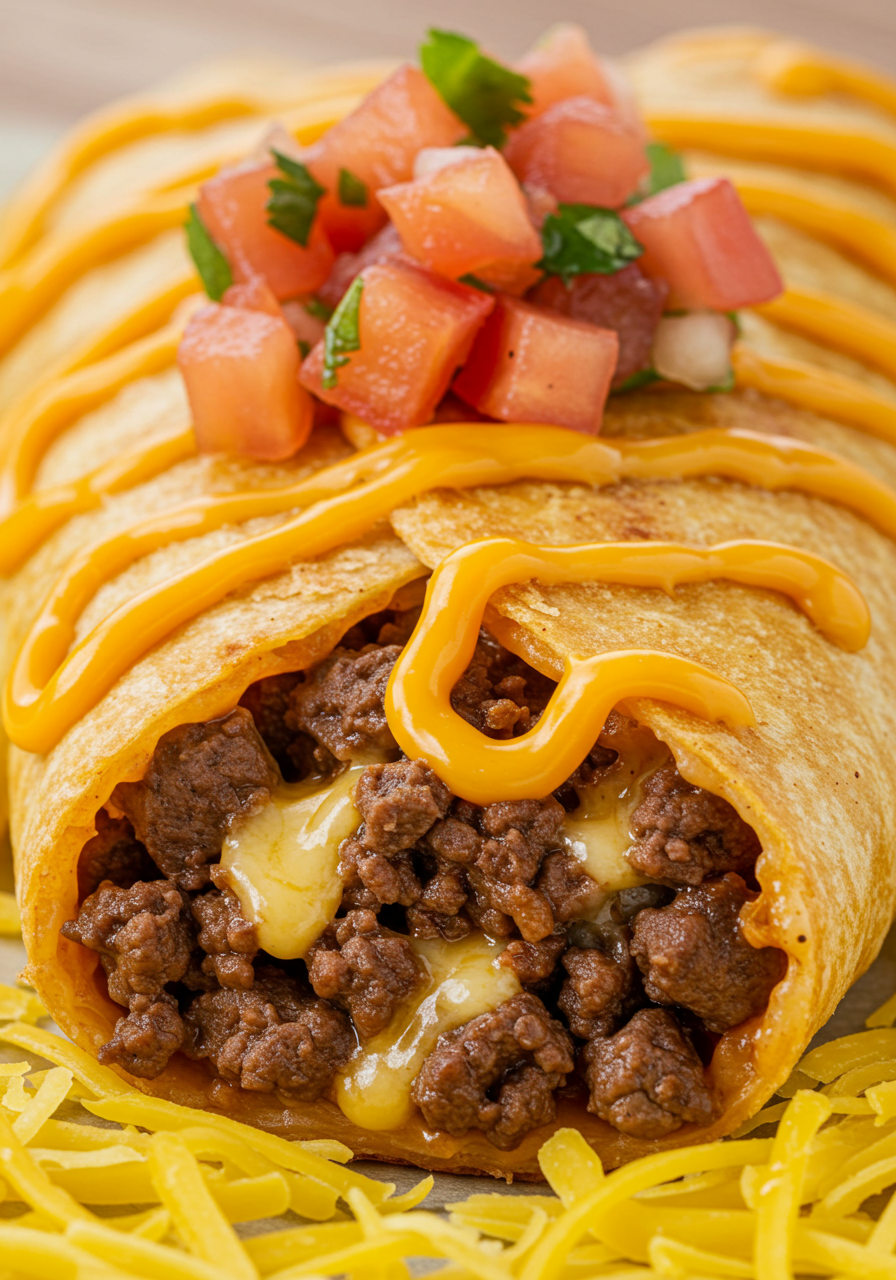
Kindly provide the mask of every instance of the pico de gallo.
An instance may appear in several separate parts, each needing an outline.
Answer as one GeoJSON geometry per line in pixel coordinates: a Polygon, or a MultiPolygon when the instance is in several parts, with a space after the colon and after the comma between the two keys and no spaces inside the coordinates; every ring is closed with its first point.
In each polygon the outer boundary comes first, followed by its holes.
{"type": "Polygon", "coordinates": [[[503,66],[462,35],[433,29],[421,49],[420,66],[402,65],[314,144],[302,148],[282,127],[273,129],[257,156],[223,170],[202,185],[187,226],[188,245],[210,299],[187,324],[178,357],[193,413],[199,449],[276,461],[291,457],[326,413],[349,413],[383,436],[457,416],[496,422],[542,422],[597,434],[608,395],[659,381],[707,391],[729,387],[737,309],[771,300],[783,289],[779,274],[730,181],[723,178],[688,180],[679,156],[649,138],[620,71],[594,53],[582,28],[562,24],[513,66],[503,66]]]}

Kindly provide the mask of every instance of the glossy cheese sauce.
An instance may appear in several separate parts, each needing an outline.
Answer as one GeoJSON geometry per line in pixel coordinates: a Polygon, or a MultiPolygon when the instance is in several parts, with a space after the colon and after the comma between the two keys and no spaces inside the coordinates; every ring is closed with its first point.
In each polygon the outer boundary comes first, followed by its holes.
{"type": "Polygon", "coordinates": [[[340,843],[358,828],[361,820],[353,799],[354,787],[365,765],[358,763],[325,783],[318,779],[282,785],[262,808],[235,823],[225,839],[220,862],[240,903],[242,915],[255,926],[260,948],[277,959],[301,959],[338,912],[345,884],[338,871],[340,843]]]}
{"type": "Polygon", "coordinates": [[[633,650],[568,660],[554,693],[534,728],[516,738],[502,741],[485,737],[453,709],[449,695],[472,659],[485,606],[496,590],[515,582],[603,582],[672,590],[682,584],[721,579],[784,592],[834,642],[852,652],[864,646],[870,631],[870,618],[863,598],[852,582],[831,564],[806,552],[773,543],[735,542],[699,549],[664,543],[609,543],[547,548],[503,537],[468,544],[446,557],[432,575],[418,627],[393,668],[385,703],[390,728],[407,757],[425,759],[455,794],[476,804],[538,798],[552,793],[570,776],[594,744],[612,708],[631,697],[647,697],[670,702],[708,720],[723,720],[734,727],[754,724],[752,709],[743,694],[723,677],[688,659],[652,650],[633,650]]]}
{"type": "Polygon", "coordinates": [[[346,1117],[364,1129],[379,1131],[398,1129],[410,1119],[413,1109],[410,1095],[412,1083],[440,1035],[466,1024],[473,1018],[490,1011],[522,990],[514,972],[499,963],[505,943],[492,941],[474,933],[465,939],[451,942],[409,939],[427,975],[423,985],[387,1028],[360,1047],[336,1082],[336,1101],[346,1117]]]}
{"type": "Polygon", "coordinates": [[[614,764],[600,773],[591,785],[577,788],[579,807],[567,815],[563,823],[562,842],[564,850],[577,861],[607,897],[620,891],[648,883],[632,866],[627,856],[634,839],[631,830],[632,814],[642,798],[643,783],[654,771],[672,759],[669,749],[647,729],[638,727],[614,764]]]}
{"type": "Polygon", "coordinates": [[[856,129],[819,126],[763,117],[750,118],[703,113],[647,111],[647,126],[655,136],[674,148],[707,150],[715,153],[768,161],[796,167],[846,173],[896,194],[896,142],[882,136],[877,137],[856,129]]]}
{"type": "Polygon", "coordinates": [[[849,95],[896,116],[896,84],[889,77],[862,63],[832,56],[823,51],[796,41],[782,40],[773,42],[763,53],[758,61],[757,72],[764,83],[774,91],[798,97],[815,97],[830,93],[849,95]]]}
{"type": "Polygon", "coordinates": [[[877,368],[896,383],[896,323],[875,312],[816,290],[788,288],[779,298],[754,308],[757,313],[776,324],[803,334],[824,345],[838,349],[860,361],[877,368]]]}
{"type": "MultiPolygon", "coordinates": [[[[180,625],[221,601],[230,592],[283,570],[293,559],[315,557],[357,538],[404,503],[435,487],[465,488],[526,478],[607,485],[625,478],[648,480],[701,476],[722,476],[768,489],[794,488],[843,503],[896,537],[896,494],[864,471],[818,449],[743,432],[712,431],[652,441],[604,441],[561,428],[517,425],[484,431],[479,424],[419,428],[282,490],[206,498],[162,513],[76,553],[44,603],[19,652],[4,692],[4,721],[11,740],[28,751],[46,753],[141,656],[180,625]],[[147,590],[113,612],[71,650],[78,617],[99,586],[153,550],[234,523],[293,511],[305,507],[272,529],[219,552],[147,590]]],[[[674,574],[660,558],[637,579],[644,585],[664,585],[674,574]]]]}
{"type": "MultiPolygon", "coordinates": [[[[849,507],[896,537],[896,496],[875,478],[821,450],[737,432],[708,431],[668,440],[608,443],[552,428],[510,426],[490,431],[459,425],[416,430],[403,440],[386,442],[286,490],[207,498],[158,515],[76,554],[55,586],[24,642],[5,691],[4,719],[12,739],[28,751],[45,752],[155,643],[233,590],[282,570],[293,558],[317,556],[358,536],[402,503],[439,484],[459,488],[529,478],[608,485],[625,478],[646,480],[715,475],[772,489],[794,488],[849,507]],[[78,617],[99,586],[157,548],[257,517],[283,515],[279,526],[227,549],[149,590],[100,623],[70,653],[78,617]]],[[[185,192],[177,188],[153,194],[142,212],[131,210],[77,239],[56,238],[29,251],[63,186],[102,156],[134,139],[165,129],[188,129],[270,108],[249,96],[211,96],[184,106],[114,108],[85,125],[39,173],[8,213],[0,231],[0,260],[10,266],[0,286],[15,328],[77,272],[183,210],[185,192]]],[[[44,406],[32,403],[8,430],[2,480],[9,515],[0,527],[1,569],[10,574],[63,521],[190,454],[184,435],[138,449],[70,485],[28,495],[42,452],[71,419],[72,401],[51,398],[44,406]]],[[[622,544],[603,556],[604,580],[663,586],[721,575],[786,591],[820,626],[849,648],[868,625],[864,603],[845,578],[827,565],[828,600],[810,599],[801,585],[808,571],[824,577],[817,562],[794,549],[764,558],[754,547],[752,567],[729,551],[654,548],[650,567],[622,544]],[[851,599],[851,622],[831,610],[834,595],[851,599]]],[[[884,138],[782,123],[663,113],[649,120],[655,134],[671,143],[851,172],[896,191],[896,148],[884,138]]],[[[763,358],[739,344],[734,354],[737,381],[896,442],[896,414],[892,405],[854,381],[799,362],[763,358]]],[[[704,711],[747,723],[750,713],[740,693],[711,673],[686,669],[671,655],[603,655],[601,677],[567,671],[555,697],[560,708],[573,690],[612,685],[618,696],[647,684],[704,711]]],[[[841,321],[857,318],[835,299],[808,299],[791,291],[768,317],[833,345],[861,348],[865,358],[891,372],[894,340],[888,326],[863,314],[845,341],[841,321]]],[[[136,377],[154,356],[123,350],[120,366],[85,371],[84,406],[112,393],[118,378],[136,377]]],[[[896,236],[876,222],[878,257],[890,254],[896,279],[896,236]]],[[[308,141],[334,121],[325,104],[310,104],[320,119],[305,121],[308,141]]],[[[852,244],[873,239],[857,217],[837,233],[852,244]]],[[[376,78],[348,75],[340,86],[345,93],[370,89],[376,78]]],[[[799,63],[774,73],[807,84],[806,58],[799,63]]],[[[402,718],[417,731],[424,717],[408,704],[402,718]]],[[[828,66],[821,77],[826,88],[847,83],[828,66]]],[[[874,94],[851,69],[850,92],[874,94]]],[[[533,573],[569,573],[570,564],[546,568],[542,558],[533,573]]],[[[169,333],[148,343],[162,360],[169,333]]],[[[530,768],[538,753],[530,741],[520,755],[530,768]]],[[[805,200],[819,229],[826,213],[805,200]]],[[[430,614],[422,632],[439,633],[430,614]]],[[[514,745],[484,740],[477,749],[514,745]]],[[[785,181],[778,196],[787,204],[785,181]]]]}

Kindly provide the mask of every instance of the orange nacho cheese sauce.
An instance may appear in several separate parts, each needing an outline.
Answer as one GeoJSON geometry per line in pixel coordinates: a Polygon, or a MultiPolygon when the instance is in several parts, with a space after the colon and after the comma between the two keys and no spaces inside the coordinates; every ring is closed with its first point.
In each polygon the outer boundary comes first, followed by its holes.
{"type": "MultiPolygon", "coordinates": [[[[417,428],[281,489],[205,497],[162,512],[76,552],[55,582],[21,645],[3,693],[3,720],[12,742],[38,755],[52,749],[154,645],[234,591],[357,539],[400,506],[438,487],[464,489],[528,479],[594,486],[714,476],[764,489],[797,491],[846,508],[896,540],[896,492],[862,468],[812,445],[741,431],[710,430],[644,441],[601,439],[548,425],[457,423],[417,428]],[[279,519],[277,525],[214,554],[135,596],[77,640],[77,621],[102,586],[154,551],[258,518],[279,519]]],[[[782,593],[833,643],[852,653],[867,643],[872,620],[856,584],[832,564],[802,549],[755,540],[701,548],[656,542],[547,547],[494,538],[457,550],[434,571],[419,626],[392,673],[385,704],[390,728],[408,756],[425,759],[456,794],[479,804],[549,795],[588,753],[611,709],[635,697],[651,697],[738,730],[754,725],[753,711],[745,695],[722,675],[676,655],[648,649],[608,653],[568,662],[544,715],[532,731],[508,742],[488,739],[452,711],[449,692],[469,661],[486,604],[496,590],[517,582],[605,582],[673,592],[678,585],[721,580],[782,593]]],[[[108,402],[125,384],[171,367],[184,323],[167,312],[164,328],[131,334],[128,347],[107,335],[89,363],[49,379],[11,410],[0,433],[0,575],[11,576],[68,519],[103,507],[105,500],[160,475],[197,451],[192,430],[135,447],[69,484],[33,490],[42,456],[80,415],[108,402]]],[[[10,267],[0,293],[9,304],[0,344],[37,317],[56,291],[89,265],[165,228],[185,206],[184,190],[161,192],[143,219],[130,213],[41,254],[39,226],[53,206],[50,177],[35,189],[30,218],[6,225],[10,267]]],[[[896,445],[896,403],[857,380],[806,362],[765,356],[741,341],[732,352],[736,383],[896,445]]],[[[794,289],[756,311],[766,319],[896,377],[896,325],[830,295],[794,289]]],[[[896,149],[852,148],[852,137],[807,148],[798,130],[757,129],[764,150],[746,151],[737,129],[720,134],[715,123],[667,118],[654,124],[657,134],[685,144],[785,160],[799,150],[801,163],[836,164],[851,150],[853,171],[891,186],[896,149]]],[[[776,213],[862,255],[896,282],[896,232],[860,214],[830,226],[823,209],[782,184],[776,213]]],[[[152,131],[151,114],[136,114],[90,136],[68,157],[69,175],[128,138],[152,131]]],[[[243,105],[223,99],[204,105],[211,117],[242,113],[243,105]]],[[[177,285],[177,302],[195,290],[193,277],[177,285]]],[[[763,213],[757,186],[747,207],[763,213]]]]}
{"type": "Polygon", "coordinates": [[[11,740],[28,751],[46,753],[146,651],[177,627],[223,599],[229,592],[279,571],[298,556],[312,558],[360,536],[401,504],[435,487],[464,488],[525,478],[608,484],[627,478],[645,480],[718,475],[771,489],[792,488],[841,501],[896,537],[896,494],[858,469],[818,449],[741,433],[713,431],[646,442],[607,442],[560,428],[521,425],[484,432],[479,424],[421,428],[371,449],[284,490],[206,498],[163,513],[75,554],[50,594],[22,646],[5,690],[4,721],[11,740]],[[304,505],[305,509],[274,529],[220,552],[138,596],[104,620],[69,653],[78,617],[99,586],[157,548],[200,535],[226,524],[289,512],[304,505]]]}
{"type": "Polygon", "coordinates": [[[778,590],[788,595],[830,639],[852,652],[865,646],[870,632],[870,618],[865,601],[852,582],[827,562],[806,552],[768,542],[739,541],[698,549],[670,543],[605,543],[567,547],[539,547],[514,539],[494,538],[465,546],[448,556],[433,573],[419,625],[395,665],[386,696],[387,719],[398,742],[409,758],[423,757],[454,792],[479,805],[549,794],[562,784],[590,750],[611,710],[626,698],[641,696],[671,702],[708,720],[723,720],[736,727],[755,723],[748,700],[730,682],[691,660],[651,650],[635,650],[570,661],[536,727],[506,742],[485,737],[451,708],[450,693],[472,658],[483,613],[490,596],[502,586],[535,578],[540,582],[599,582],[662,588],[671,594],[675,586],[718,579],[778,590]]]}
{"type": "MultiPolygon", "coordinates": [[[[768,488],[795,488],[847,506],[896,537],[896,497],[880,482],[848,463],[808,446],[719,430],[650,442],[597,441],[555,428],[511,425],[488,432],[463,424],[414,430],[409,437],[380,445],[286,490],[210,498],[161,514],[79,553],[65,569],[23,645],[6,687],[3,716],[12,740],[30,751],[47,752],[149,647],[232,590],[277,571],[298,556],[316,556],[360,534],[402,502],[438,485],[461,487],[529,478],[611,484],[623,478],[645,480],[717,475],[768,488]],[[100,585],[152,550],[229,524],[282,513],[284,523],[151,589],[98,625],[70,654],[77,618],[100,585]]],[[[0,493],[7,518],[0,525],[0,571],[8,575],[71,516],[100,506],[105,496],[152,478],[194,451],[188,432],[129,452],[70,485],[29,493],[42,453],[78,414],[109,399],[126,381],[170,365],[182,323],[175,322],[78,373],[45,385],[11,413],[4,433],[0,493]]],[[[265,109],[260,102],[213,94],[180,109],[119,108],[96,119],[36,179],[3,225],[0,244],[9,267],[0,290],[13,304],[24,281],[48,291],[110,250],[152,230],[186,200],[185,188],[158,192],[158,209],[131,235],[128,212],[96,234],[57,243],[39,272],[41,245],[30,251],[66,182],[120,144],[160,129],[188,128],[265,109]]],[[[665,114],[650,119],[654,134],[669,142],[815,167],[844,169],[891,188],[895,149],[880,139],[775,123],[665,114]]],[[[762,356],[741,342],[733,350],[736,381],[896,443],[896,405],[849,377],[805,363],[762,356]]],[[[830,297],[792,290],[760,310],[767,318],[891,373],[896,366],[895,326],[830,297]]],[[[785,180],[777,193],[741,186],[748,208],[792,218],[822,236],[862,246],[896,271],[896,233],[856,213],[827,227],[822,207],[790,191],[785,180]]],[[[808,92],[807,54],[779,63],[777,89],[808,92]]],[[[321,105],[294,130],[304,142],[320,134],[335,117],[330,103],[321,105]]],[[[375,80],[360,73],[339,86],[356,100],[375,80]]],[[[827,63],[811,83],[843,88],[846,82],[827,63]]],[[[873,99],[875,93],[851,70],[848,91],[873,99]]],[[[10,326],[26,324],[29,317],[14,304],[10,326]]],[[[758,575],[755,583],[781,589],[779,580],[758,575]]],[[[656,586],[669,570],[656,565],[656,586]]],[[[625,556],[614,549],[618,573],[625,556]]]]}

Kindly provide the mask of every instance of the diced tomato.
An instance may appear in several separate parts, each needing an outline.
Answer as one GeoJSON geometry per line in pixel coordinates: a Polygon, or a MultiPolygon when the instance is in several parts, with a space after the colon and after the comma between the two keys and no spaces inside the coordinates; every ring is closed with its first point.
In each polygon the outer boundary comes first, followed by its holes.
{"type": "Polygon", "coordinates": [[[177,358],[189,399],[200,452],[236,454],[276,462],[291,456],[305,443],[313,423],[313,401],[297,379],[300,361],[297,343],[285,319],[262,312],[211,303],[192,315],[180,344],[177,358]]]}
{"type": "Polygon", "coordinates": [[[672,308],[731,310],[768,301],[782,292],[783,284],[772,257],[755,230],[737,192],[727,178],[706,178],[679,183],[662,191],[625,211],[623,217],[646,251],[638,262],[644,273],[665,279],[670,285],[669,303],[672,308]]]}
{"type": "Polygon", "coordinates": [[[267,182],[278,173],[273,163],[251,163],[223,170],[200,187],[199,212],[211,235],[225,253],[236,281],[245,282],[258,275],[263,276],[278,299],[314,292],[328,276],[334,262],[334,253],[316,218],[311,230],[307,247],[302,246],[268,225],[266,207],[270,194],[267,182]]]}
{"type": "Polygon", "coordinates": [[[230,286],[225,292],[221,300],[223,305],[246,310],[261,311],[274,316],[283,317],[284,312],[269,286],[262,276],[253,276],[247,281],[230,286]]]}
{"type": "Polygon", "coordinates": [[[528,186],[546,189],[561,202],[589,204],[617,208],[634,192],[649,168],[641,133],[625,123],[613,109],[588,97],[580,96],[555,103],[536,119],[528,121],[510,135],[505,151],[506,158],[517,177],[528,186]]]}
{"type": "Polygon", "coordinates": [[[654,335],[661,318],[668,289],[664,281],[646,277],[635,262],[617,272],[610,274],[585,274],[574,277],[567,286],[558,276],[549,276],[527,295],[529,301],[573,318],[616,331],[619,338],[619,356],[612,384],[617,387],[633,374],[648,367],[654,335]]]}
{"type": "Polygon", "coordinates": [[[356,110],[334,126],[305,152],[304,160],[315,179],[328,190],[319,205],[319,217],[336,251],[357,251],[386,220],[375,194],[379,188],[410,179],[416,154],[421,148],[451,146],[467,132],[461,121],[452,113],[420,69],[404,65],[367,96],[356,110]],[[343,168],[366,184],[369,193],[365,207],[343,205],[339,199],[339,173],[343,168]]]}
{"type": "Polygon", "coordinates": [[[305,303],[297,300],[285,301],[282,308],[284,316],[294,336],[300,345],[305,344],[307,349],[313,347],[323,336],[325,325],[322,319],[308,312],[305,303]]]}
{"type": "Polygon", "coordinates": [[[354,278],[366,267],[403,256],[404,252],[400,236],[392,224],[388,223],[357,253],[341,253],[337,258],[330,276],[317,292],[318,297],[327,306],[333,309],[338,305],[354,278]]]}
{"type": "Polygon", "coordinates": [[[336,388],[325,389],[322,383],[324,343],[317,344],[302,366],[301,381],[320,398],[355,415],[387,435],[429,422],[456,369],[465,361],[477,331],[494,305],[494,299],[481,291],[448,280],[405,262],[390,262],[368,267],[362,272],[363,284],[359,312],[360,349],[350,355],[348,363],[338,369],[336,388]]]}
{"type": "Polygon", "coordinates": [[[563,23],[552,27],[541,41],[516,64],[516,69],[530,79],[530,94],[534,103],[527,109],[530,119],[538,116],[554,103],[570,97],[583,95],[608,105],[612,105],[614,98],[611,85],[599,60],[591,49],[586,32],[577,24],[563,23]]]}
{"type": "Polygon", "coordinates": [[[485,148],[476,156],[441,169],[418,179],[382,190],[379,195],[409,254],[432,270],[454,279],[470,273],[497,287],[525,289],[538,277],[532,268],[542,255],[541,241],[533,227],[523,193],[503,157],[494,148],[485,148]]]}
{"type": "Polygon", "coordinates": [[[501,297],[477,338],[469,358],[452,386],[459,396],[485,414],[503,421],[549,423],[597,435],[618,356],[618,339],[615,332],[540,309],[517,299],[501,297]]]}

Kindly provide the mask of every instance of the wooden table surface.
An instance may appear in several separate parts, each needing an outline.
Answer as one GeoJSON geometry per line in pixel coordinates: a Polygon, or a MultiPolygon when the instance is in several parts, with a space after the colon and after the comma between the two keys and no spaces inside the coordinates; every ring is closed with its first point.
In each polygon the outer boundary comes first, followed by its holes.
{"type": "Polygon", "coordinates": [[[585,24],[598,50],[618,54],[682,26],[730,23],[772,26],[875,61],[896,75],[896,0],[567,0],[558,6],[548,0],[326,0],[0,0],[0,196],[59,132],[85,112],[114,97],[148,85],[188,63],[237,53],[260,52],[311,62],[361,56],[412,55],[426,26],[436,24],[473,34],[501,57],[518,55],[548,24],[564,18],[585,24]]]}

